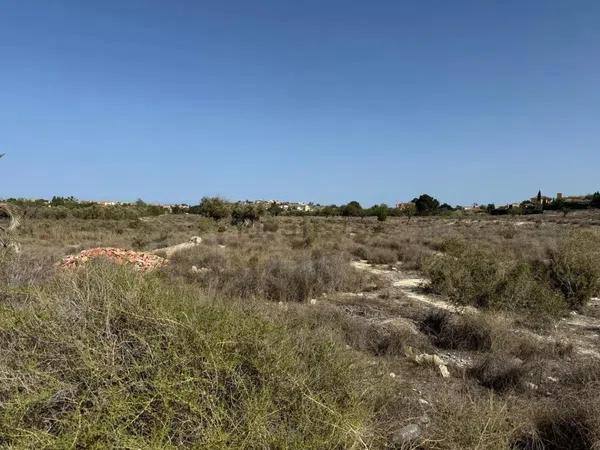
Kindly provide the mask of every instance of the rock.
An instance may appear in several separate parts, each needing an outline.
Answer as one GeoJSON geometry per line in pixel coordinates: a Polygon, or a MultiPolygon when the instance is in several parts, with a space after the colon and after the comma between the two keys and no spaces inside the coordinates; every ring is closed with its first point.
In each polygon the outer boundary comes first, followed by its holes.
{"type": "Polygon", "coordinates": [[[157,249],[152,252],[154,254],[164,255],[167,259],[172,257],[175,254],[181,251],[189,249],[201,244],[202,238],[198,236],[193,236],[186,242],[179,244],[174,245],[167,247],[157,249]]]}
{"type": "Polygon", "coordinates": [[[151,271],[163,266],[167,263],[166,259],[156,255],[144,252],[139,252],[123,249],[106,247],[108,248],[93,248],[81,251],[78,255],[71,255],[64,258],[58,263],[59,267],[65,269],[75,269],[94,259],[105,259],[117,264],[130,264],[136,269],[142,271],[151,271]]]}
{"type": "Polygon", "coordinates": [[[445,365],[444,361],[437,355],[433,355],[432,361],[434,365],[440,366],[445,365]]]}
{"type": "Polygon", "coordinates": [[[438,366],[440,372],[443,378],[448,378],[450,377],[450,373],[447,367],[447,366],[442,364],[438,366]]]}
{"type": "Polygon", "coordinates": [[[416,424],[411,424],[402,428],[396,432],[392,436],[392,443],[396,446],[403,448],[408,445],[414,442],[421,437],[421,428],[416,424]]]}

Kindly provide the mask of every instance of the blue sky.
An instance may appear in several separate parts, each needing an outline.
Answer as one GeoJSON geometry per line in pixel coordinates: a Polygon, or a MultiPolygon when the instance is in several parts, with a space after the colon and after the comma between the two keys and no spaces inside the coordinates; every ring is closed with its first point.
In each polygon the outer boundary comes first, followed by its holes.
{"type": "Polygon", "coordinates": [[[341,203],[355,199],[365,204],[408,200],[425,191],[451,204],[501,202],[531,197],[540,187],[544,193],[586,193],[600,189],[600,2],[595,0],[413,1],[294,0],[244,1],[141,0],[65,1],[3,0],[0,4],[0,143],[2,178],[0,196],[46,197],[56,194],[98,199],[196,202],[203,195],[221,195],[231,199],[266,198],[341,203]]]}

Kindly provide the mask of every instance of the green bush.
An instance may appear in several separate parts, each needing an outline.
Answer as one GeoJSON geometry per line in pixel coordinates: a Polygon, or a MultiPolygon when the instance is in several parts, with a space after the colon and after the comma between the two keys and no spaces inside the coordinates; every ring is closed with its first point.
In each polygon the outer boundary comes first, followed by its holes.
{"type": "Polygon", "coordinates": [[[198,207],[199,213],[216,221],[227,218],[231,213],[231,207],[229,203],[222,199],[218,197],[203,197],[198,207]]]}
{"type": "Polygon", "coordinates": [[[447,295],[451,300],[460,305],[472,305],[480,307],[490,307],[497,297],[498,285],[506,269],[492,253],[476,245],[461,241],[451,240],[442,244],[446,255],[437,255],[426,258],[423,269],[430,279],[432,289],[440,294],[447,295]]]}
{"type": "Polygon", "coordinates": [[[155,276],[145,276],[127,269],[100,265],[71,274],[63,274],[38,291],[27,304],[15,308],[3,303],[0,318],[0,336],[2,343],[0,402],[0,446],[7,448],[358,448],[367,428],[370,409],[362,400],[361,381],[350,365],[357,362],[330,340],[312,335],[306,330],[275,323],[265,315],[238,304],[213,302],[171,285],[155,276]]]}
{"type": "Polygon", "coordinates": [[[235,226],[253,226],[255,222],[259,221],[261,216],[266,212],[260,207],[254,205],[248,204],[238,204],[233,207],[231,214],[231,224],[235,226]]]}
{"type": "Polygon", "coordinates": [[[592,296],[600,294],[600,237],[597,233],[589,232],[575,232],[560,242],[557,249],[551,252],[550,258],[551,264],[550,274],[552,278],[572,308],[578,309],[584,306],[592,296]]]}
{"type": "Polygon", "coordinates": [[[431,281],[431,289],[437,293],[448,296],[457,305],[497,309],[526,311],[553,316],[561,315],[566,307],[564,300],[558,292],[553,289],[550,281],[543,267],[539,268],[528,262],[518,260],[512,255],[485,248],[479,244],[455,240],[450,240],[442,244],[445,255],[435,255],[424,259],[423,268],[431,281]]]}

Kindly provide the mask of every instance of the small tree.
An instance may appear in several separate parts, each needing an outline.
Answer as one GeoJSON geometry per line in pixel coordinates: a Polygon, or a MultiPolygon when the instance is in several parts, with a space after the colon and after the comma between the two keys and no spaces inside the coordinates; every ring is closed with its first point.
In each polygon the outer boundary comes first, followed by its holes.
{"type": "Polygon", "coordinates": [[[590,205],[593,208],[600,208],[600,192],[595,192],[592,196],[591,202],[590,205]]]}
{"type": "Polygon", "coordinates": [[[365,214],[363,214],[363,209],[359,202],[355,201],[351,201],[346,205],[343,206],[341,211],[343,216],[348,217],[361,217],[365,214]]]}
{"type": "Polygon", "coordinates": [[[382,222],[386,221],[387,218],[390,213],[390,211],[389,207],[385,204],[380,204],[382,205],[376,205],[373,209],[378,221],[382,222]]]}
{"type": "Polygon", "coordinates": [[[278,216],[283,212],[283,208],[276,203],[277,202],[272,202],[268,208],[267,211],[271,216],[278,216]]]}
{"type": "Polygon", "coordinates": [[[240,204],[235,206],[231,212],[231,221],[232,225],[236,225],[253,226],[256,221],[260,220],[260,218],[265,212],[263,208],[248,204],[240,204]]]}
{"type": "Polygon", "coordinates": [[[410,222],[411,218],[417,213],[415,202],[411,202],[403,207],[402,211],[402,215],[403,214],[407,216],[407,222],[410,222]]]}
{"type": "Polygon", "coordinates": [[[440,205],[439,201],[431,196],[427,194],[423,194],[419,197],[412,200],[415,205],[417,214],[422,215],[432,214],[436,212],[440,205]]]}
{"type": "Polygon", "coordinates": [[[228,203],[224,200],[218,197],[203,197],[201,201],[198,209],[201,214],[207,217],[211,218],[216,221],[226,218],[230,215],[230,207],[228,203]]]}

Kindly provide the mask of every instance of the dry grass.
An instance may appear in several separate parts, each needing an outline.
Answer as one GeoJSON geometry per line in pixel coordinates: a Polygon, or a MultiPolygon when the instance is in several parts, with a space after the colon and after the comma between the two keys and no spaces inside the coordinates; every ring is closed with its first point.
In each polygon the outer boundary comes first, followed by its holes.
{"type": "Polygon", "coordinates": [[[33,295],[26,306],[3,306],[0,324],[2,385],[1,392],[0,434],[3,447],[22,448],[108,448],[164,448],[168,447],[229,448],[269,447],[274,448],[351,448],[368,440],[369,405],[360,390],[359,362],[326,338],[311,334],[299,327],[277,325],[255,310],[208,300],[156,278],[133,273],[126,269],[100,265],[74,274],[62,274],[33,295]]]}
{"type": "Polygon", "coordinates": [[[599,437],[598,367],[579,358],[569,345],[552,339],[554,317],[565,311],[557,303],[576,305],[562,285],[583,286],[577,292],[596,293],[587,244],[564,242],[574,227],[593,232],[597,218],[576,213],[566,218],[550,215],[537,222],[526,218],[391,218],[382,225],[368,219],[278,217],[247,229],[194,216],[165,216],[132,220],[26,219],[21,234],[24,252],[20,258],[5,256],[0,265],[2,319],[0,323],[2,386],[0,390],[0,446],[11,448],[119,447],[130,448],[392,448],[396,431],[409,424],[419,424],[423,435],[404,448],[451,449],[562,448],[564,435],[575,445],[596,445],[599,437]],[[101,266],[74,275],[54,274],[53,263],[65,254],[96,246],[137,247],[146,251],[187,241],[192,235],[202,235],[204,244],[175,257],[168,269],[147,277],[101,266]],[[433,276],[436,290],[462,304],[483,306],[479,313],[433,314],[423,305],[415,305],[384,283],[352,268],[351,259],[362,259],[407,270],[424,269],[433,276]],[[421,352],[455,355],[471,362],[465,370],[450,366],[453,377],[443,380],[435,368],[416,365],[404,356],[407,345],[421,352]],[[536,341],[528,330],[516,331],[524,321],[551,337],[536,341]],[[583,285],[573,275],[584,274],[583,285]]]}

